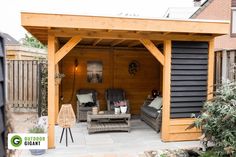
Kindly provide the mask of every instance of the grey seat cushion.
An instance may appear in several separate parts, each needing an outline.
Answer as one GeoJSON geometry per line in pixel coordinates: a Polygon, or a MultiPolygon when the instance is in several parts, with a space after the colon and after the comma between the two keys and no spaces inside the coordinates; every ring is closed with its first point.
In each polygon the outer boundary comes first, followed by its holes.
{"type": "Polygon", "coordinates": [[[157,118],[157,117],[159,114],[158,110],[152,107],[146,106],[142,106],[141,108],[141,112],[142,112],[148,115],[153,118],[157,118]]]}
{"type": "Polygon", "coordinates": [[[80,107],[79,110],[82,111],[92,111],[92,107],[80,107]]]}

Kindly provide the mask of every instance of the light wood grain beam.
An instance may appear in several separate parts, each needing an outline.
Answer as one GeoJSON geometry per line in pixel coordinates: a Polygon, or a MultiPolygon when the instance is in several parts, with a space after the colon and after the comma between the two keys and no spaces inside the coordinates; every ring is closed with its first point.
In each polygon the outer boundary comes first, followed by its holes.
{"type": "Polygon", "coordinates": [[[164,141],[169,141],[170,135],[170,98],[171,90],[170,92],[171,80],[171,42],[170,40],[166,40],[165,42],[164,40],[164,57],[163,74],[163,97],[162,122],[161,133],[162,131],[161,138],[164,141]]]}
{"type": "Polygon", "coordinates": [[[117,45],[125,41],[124,39],[122,40],[120,40],[112,42],[111,45],[112,47],[117,45]]]}
{"type": "Polygon", "coordinates": [[[25,13],[21,13],[21,22],[22,26],[50,27],[55,28],[69,28],[92,29],[96,29],[113,30],[111,31],[119,30],[124,31],[122,30],[133,31],[145,31],[155,32],[157,31],[162,32],[166,32],[187,33],[185,32],[194,33],[204,33],[223,34],[227,34],[229,31],[229,22],[227,21],[222,22],[212,21],[197,21],[189,20],[155,19],[130,18],[111,17],[93,16],[72,15],[58,14],[33,13],[29,13],[23,12],[25,13]]]}
{"type": "Polygon", "coordinates": [[[208,79],[207,94],[207,100],[209,100],[213,98],[213,93],[214,77],[214,53],[215,55],[214,48],[214,40],[213,38],[210,42],[209,40],[208,56],[208,79]]]}
{"type": "Polygon", "coordinates": [[[55,36],[51,35],[49,35],[48,38],[48,126],[48,147],[51,148],[55,148],[55,111],[56,113],[55,102],[55,60],[56,44],[56,40],[55,36]]]}
{"type": "MultiPolygon", "coordinates": [[[[141,38],[153,40],[168,40],[193,41],[208,41],[213,38],[211,35],[203,35],[197,34],[193,36],[189,36],[185,34],[175,34],[171,33],[171,34],[164,35],[161,33],[144,33],[124,32],[118,32],[112,31],[114,32],[95,31],[87,31],[83,30],[77,31],[73,29],[53,29],[55,30],[50,30],[50,33],[54,34],[57,37],[71,37],[77,35],[78,35],[82,38],[86,38],[105,39],[120,39],[133,40],[137,40],[141,38]]],[[[37,36],[37,34],[34,35],[37,36]]]]}
{"type": "Polygon", "coordinates": [[[71,38],[63,47],[59,49],[55,55],[55,64],[57,64],[64,56],[70,52],[70,50],[71,50],[81,41],[81,37],[79,36],[75,36],[71,38]]]}
{"type": "Polygon", "coordinates": [[[104,39],[96,39],[93,43],[92,45],[95,46],[104,39]]]}
{"type": "Polygon", "coordinates": [[[155,46],[153,42],[147,39],[140,39],[140,41],[149,51],[163,66],[164,64],[164,56],[159,49],[155,46]]]}

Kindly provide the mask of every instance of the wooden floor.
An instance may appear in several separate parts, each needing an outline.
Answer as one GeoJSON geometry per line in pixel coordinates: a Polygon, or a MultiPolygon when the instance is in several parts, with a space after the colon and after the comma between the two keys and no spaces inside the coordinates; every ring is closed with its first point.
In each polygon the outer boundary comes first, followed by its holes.
{"type": "MultiPolygon", "coordinates": [[[[136,157],[140,156],[145,151],[162,149],[166,149],[187,148],[200,146],[198,141],[186,142],[173,142],[165,143],[161,142],[160,138],[160,134],[158,134],[152,129],[143,122],[139,120],[131,120],[131,133],[123,132],[112,132],[98,133],[89,135],[87,131],[87,126],[86,122],[77,124],[73,129],[72,127],[72,132],[75,142],[71,144],[71,140],[69,138],[69,145],[67,148],[65,145],[65,137],[60,145],[59,141],[62,129],[56,125],[56,149],[51,150],[47,150],[47,153],[39,157],[52,157],[56,156],[71,157],[136,157]]],[[[31,156],[29,151],[22,151],[19,156],[22,157],[27,157],[31,156]]]]}

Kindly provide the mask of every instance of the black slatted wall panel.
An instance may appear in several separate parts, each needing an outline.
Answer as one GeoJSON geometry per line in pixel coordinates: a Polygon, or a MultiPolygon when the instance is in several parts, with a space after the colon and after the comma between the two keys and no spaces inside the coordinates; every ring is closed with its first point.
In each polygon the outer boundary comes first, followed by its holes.
{"type": "Polygon", "coordinates": [[[172,52],[171,75],[171,118],[186,118],[191,117],[192,113],[199,115],[199,114],[207,95],[207,83],[208,61],[208,42],[190,42],[176,41],[172,43],[172,52]]]}
{"type": "Polygon", "coordinates": [[[4,157],[6,156],[5,151],[5,143],[6,145],[5,136],[5,130],[6,132],[5,124],[5,120],[4,116],[5,112],[4,108],[5,102],[5,69],[5,57],[4,48],[3,39],[0,35],[0,157],[4,157]]]}

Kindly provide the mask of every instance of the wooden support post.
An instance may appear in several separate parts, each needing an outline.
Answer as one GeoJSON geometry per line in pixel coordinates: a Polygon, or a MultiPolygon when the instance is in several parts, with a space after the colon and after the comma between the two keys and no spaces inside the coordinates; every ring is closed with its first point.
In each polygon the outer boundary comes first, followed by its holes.
{"type": "Polygon", "coordinates": [[[213,93],[214,77],[214,39],[212,39],[209,41],[208,56],[208,79],[207,94],[207,100],[209,100],[213,98],[213,93]]]}
{"type": "Polygon", "coordinates": [[[170,40],[165,40],[164,43],[164,56],[163,73],[163,101],[162,118],[162,125],[161,138],[163,141],[167,141],[169,140],[169,136],[170,130],[169,131],[170,123],[170,95],[171,73],[171,47],[172,45],[170,40]]]}
{"type": "Polygon", "coordinates": [[[55,148],[55,62],[56,42],[55,36],[51,35],[49,35],[48,38],[48,125],[49,123],[48,132],[48,148],[55,148]]]}
{"type": "Polygon", "coordinates": [[[159,50],[154,44],[151,40],[147,39],[140,39],[140,41],[152,54],[163,66],[164,64],[164,58],[163,54],[159,50]]]}
{"type": "Polygon", "coordinates": [[[221,80],[222,78],[222,83],[226,82],[226,81],[228,78],[228,72],[227,67],[228,59],[227,50],[223,50],[222,53],[222,76],[221,80]]]}

